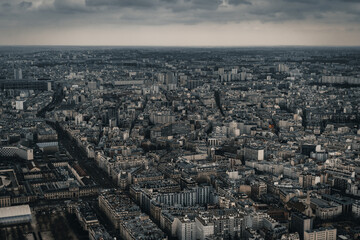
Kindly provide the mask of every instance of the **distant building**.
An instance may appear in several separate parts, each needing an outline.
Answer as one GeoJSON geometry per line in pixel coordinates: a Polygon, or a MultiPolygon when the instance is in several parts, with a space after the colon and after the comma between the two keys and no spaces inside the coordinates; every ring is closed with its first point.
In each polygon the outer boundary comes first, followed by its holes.
{"type": "Polygon", "coordinates": [[[265,159],[266,150],[264,147],[258,146],[246,146],[244,149],[244,157],[245,161],[252,160],[261,161],[265,159]]]}
{"type": "Polygon", "coordinates": [[[278,69],[277,67],[278,72],[288,72],[289,71],[289,67],[287,65],[280,63],[282,64],[278,64],[278,69]]]}
{"type": "Polygon", "coordinates": [[[311,218],[303,214],[294,212],[294,213],[291,214],[291,229],[294,233],[295,232],[299,233],[300,239],[303,240],[304,238],[304,232],[307,231],[312,230],[313,226],[313,218],[311,218]]]}
{"type": "Polygon", "coordinates": [[[138,85],[142,85],[144,84],[144,80],[126,80],[124,81],[115,81],[114,84],[116,86],[125,86],[138,85]]]}
{"type": "Polygon", "coordinates": [[[110,236],[110,235],[102,225],[93,225],[95,226],[90,226],[88,231],[89,233],[89,239],[92,240],[114,240],[114,238],[110,236]]]}
{"type": "Polygon", "coordinates": [[[18,68],[20,69],[14,69],[14,79],[17,80],[21,80],[22,78],[22,69],[18,68]]]}
{"type": "Polygon", "coordinates": [[[251,195],[256,198],[258,199],[263,195],[267,193],[267,185],[263,182],[257,182],[251,185],[251,195]]]}
{"type": "Polygon", "coordinates": [[[29,148],[20,145],[18,146],[12,146],[0,147],[0,157],[19,157],[26,160],[33,160],[34,158],[33,149],[29,148]]]}
{"type": "Polygon", "coordinates": [[[171,84],[176,83],[176,79],[173,72],[168,72],[166,75],[165,83],[167,84],[171,84]]]}
{"type": "Polygon", "coordinates": [[[342,214],[347,214],[351,213],[352,209],[353,201],[352,199],[347,197],[343,197],[339,195],[329,195],[325,194],[321,197],[325,200],[336,203],[340,205],[341,205],[342,209],[342,214]]]}
{"type": "Polygon", "coordinates": [[[193,218],[191,219],[187,216],[179,218],[178,217],[174,219],[174,223],[176,227],[176,230],[175,230],[177,238],[180,240],[193,240],[197,239],[196,236],[196,226],[195,219],[193,218]]]}
{"type": "Polygon", "coordinates": [[[42,129],[38,129],[37,134],[37,141],[40,142],[56,142],[58,140],[58,136],[56,131],[51,128],[40,128],[42,129]]]}
{"type": "Polygon", "coordinates": [[[18,101],[16,101],[16,110],[24,110],[24,101],[20,100],[18,101]]]}
{"type": "Polygon", "coordinates": [[[159,229],[153,221],[149,219],[149,216],[143,214],[139,216],[131,219],[127,219],[121,222],[120,225],[120,232],[122,239],[129,240],[148,239],[152,239],[163,240],[167,239],[166,234],[160,229],[159,229]]]}
{"type": "Polygon", "coordinates": [[[311,198],[311,202],[310,204],[311,208],[315,210],[316,217],[320,218],[321,219],[331,219],[341,215],[342,211],[342,207],[341,205],[334,202],[329,202],[323,199],[315,198],[311,198]]]}
{"type": "Polygon", "coordinates": [[[88,82],[88,86],[89,90],[96,90],[97,88],[97,82],[93,81],[89,81],[91,82],[88,82]]]}
{"type": "Polygon", "coordinates": [[[175,121],[175,115],[174,115],[169,111],[166,111],[162,112],[154,112],[150,114],[150,121],[155,124],[161,124],[170,123],[174,123],[175,121]]]}
{"type": "Polygon", "coordinates": [[[12,89],[17,90],[15,89],[22,90],[30,90],[47,91],[51,91],[52,89],[53,81],[49,80],[42,80],[22,79],[17,80],[12,79],[8,80],[9,79],[0,79],[0,90],[5,90],[12,89]]]}
{"type": "Polygon", "coordinates": [[[75,209],[75,213],[80,224],[84,230],[88,231],[91,226],[95,226],[99,225],[99,222],[96,216],[91,209],[87,203],[86,202],[82,204],[79,204],[75,209]]]}
{"type": "Polygon", "coordinates": [[[201,80],[187,80],[187,85],[185,86],[189,89],[194,89],[198,87],[203,85],[205,83],[201,80]]]}
{"type": "Polygon", "coordinates": [[[122,194],[119,194],[119,192],[108,191],[101,194],[98,199],[99,208],[103,211],[108,218],[116,229],[120,229],[120,225],[124,218],[133,217],[137,216],[141,214],[141,210],[136,204],[131,201],[131,199],[122,194]]]}
{"type": "Polygon", "coordinates": [[[300,240],[300,237],[298,233],[288,233],[290,234],[286,234],[282,235],[281,240],[300,240]]]}
{"type": "Polygon", "coordinates": [[[320,83],[329,84],[344,84],[355,85],[360,84],[360,78],[353,77],[351,76],[322,76],[321,80],[320,78],[320,83]]]}
{"type": "Polygon", "coordinates": [[[337,229],[330,227],[328,228],[321,228],[310,231],[312,230],[309,230],[304,232],[304,240],[336,240],[337,238],[337,229]]]}
{"type": "Polygon", "coordinates": [[[6,207],[0,208],[0,226],[3,226],[17,224],[27,223],[31,222],[32,219],[31,212],[29,205],[22,205],[18,206],[6,207]]]}
{"type": "Polygon", "coordinates": [[[360,200],[357,200],[353,203],[352,208],[352,213],[356,218],[360,218],[360,200]]]}

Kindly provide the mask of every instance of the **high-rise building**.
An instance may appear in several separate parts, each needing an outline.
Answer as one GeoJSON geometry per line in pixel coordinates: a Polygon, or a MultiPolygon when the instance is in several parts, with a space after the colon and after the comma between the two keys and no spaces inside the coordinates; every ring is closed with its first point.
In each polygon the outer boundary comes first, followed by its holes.
{"type": "Polygon", "coordinates": [[[220,75],[224,74],[225,70],[224,72],[224,68],[218,68],[218,74],[220,75]]]}
{"type": "Polygon", "coordinates": [[[22,78],[22,71],[19,67],[18,69],[14,69],[14,79],[17,80],[21,80],[22,78]]]}
{"type": "Polygon", "coordinates": [[[97,82],[95,81],[90,81],[89,83],[88,81],[88,86],[89,90],[96,90],[97,88],[97,82]]]}
{"type": "Polygon", "coordinates": [[[165,83],[168,84],[176,83],[176,80],[173,72],[168,72],[166,75],[165,83]]]}
{"type": "Polygon", "coordinates": [[[288,72],[289,71],[289,67],[287,65],[283,64],[279,64],[278,66],[278,70],[277,68],[278,72],[288,72]]]}
{"type": "Polygon", "coordinates": [[[240,80],[242,81],[246,80],[246,77],[247,73],[245,72],[241,72],[240,75],[240,80]]]}
{"type": "Polygon", "coordinates": [[[187,80],[187,88],[189,89],[193,89],[203,85],[204,84],[203,80],[187,80]]]}
{"type": "Polygon", "coordinates": [[[313,218],[311,218],[301,213],[292,213],[291,216],[291,229],[294,233],[295,232],[299,233],[300,239],[303,240],[304,238],[304,231],[311,231],[313,227],[313,218]]]}
{"type": "Polygon", "coordinates": [[[16,101],[16,110],[24,110],[24,101],[20,100],[18,101],[16,101]]]}

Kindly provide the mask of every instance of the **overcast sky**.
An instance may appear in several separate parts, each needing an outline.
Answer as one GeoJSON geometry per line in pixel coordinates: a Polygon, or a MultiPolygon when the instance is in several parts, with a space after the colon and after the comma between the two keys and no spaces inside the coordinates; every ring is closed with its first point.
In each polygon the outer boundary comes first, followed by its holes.
{"type": "Polygon", "coordinates": [[[287,45],[318,45],[323,46],[334,45],[349,46],[360,45],[360,0],[30,0],[26,1],[18,0],[0,0],[0,45],[94,45],[191,46],[260,46],[287,45]]]}

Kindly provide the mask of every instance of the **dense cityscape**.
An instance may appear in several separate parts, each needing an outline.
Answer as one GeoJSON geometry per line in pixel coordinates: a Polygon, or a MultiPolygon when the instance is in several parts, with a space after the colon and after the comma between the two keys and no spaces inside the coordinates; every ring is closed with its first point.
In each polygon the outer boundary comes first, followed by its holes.
{"type": "Polygon", "coordinates": [[[333,240],[360,239],[360,48],[302,47],[188,48],[146,47],[134,48],[104,47],[0,47],[0,239],[154,239],[207,240],[234,239],[333,240]]]}

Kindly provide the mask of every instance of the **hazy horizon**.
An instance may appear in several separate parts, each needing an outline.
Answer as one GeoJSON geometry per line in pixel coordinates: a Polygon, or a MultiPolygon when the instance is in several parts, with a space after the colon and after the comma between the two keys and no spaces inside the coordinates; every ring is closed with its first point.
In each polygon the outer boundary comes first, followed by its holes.
{"type": "Polygon", "coordinates": [[[14,47],[15,48],[20,47],[18,48],[25,47],[23,48],[32,47],[46,47],[53,48],[51,47],[58,48],[56,47],[63,48],[61,47],[67,48],[65,47],[74,48],[78,47],[81,48],[88,48],[86,47],[95,48],[207,48],[211,49],[222,48],[360,48],[360,44],[358,45],[270,45],[266,46],[262,45],[240,45],[236,46],[236,45],[231,46],[231,45],[227,46],[213,45],[187,45],[189,46],[183,45],[69,45],[55,45],[57,44],[51,45],[30,45],[32,44],[26,45],[1,45],[0,43],[0,48],[14,47]]]}

